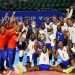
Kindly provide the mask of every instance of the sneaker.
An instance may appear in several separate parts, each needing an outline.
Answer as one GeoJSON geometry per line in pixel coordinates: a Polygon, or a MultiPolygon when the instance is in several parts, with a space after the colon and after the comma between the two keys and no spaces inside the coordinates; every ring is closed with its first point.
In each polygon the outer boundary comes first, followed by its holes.
{"type": "Polygon", "coordinates": [[[63,72],[68,74],[72,72],[74,68],[75,67],[70,67],[68,68],[63,70],[63,72]]]}

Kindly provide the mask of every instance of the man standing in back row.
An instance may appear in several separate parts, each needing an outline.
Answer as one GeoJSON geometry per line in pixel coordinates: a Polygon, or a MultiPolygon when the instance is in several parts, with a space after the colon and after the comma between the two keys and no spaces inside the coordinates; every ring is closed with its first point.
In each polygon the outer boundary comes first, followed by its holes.
{"type": "Polygon", "coordinates": [[[6,57],[5,46],[6,38],[7,36],[5,31],[5,27],[2,25],[0,27],[0,72],[2,73],[5,69],[4,65],[4,61],[6,57]]]}
{"type": "MultiPolygon", "coordinates": [[[[7,29],[8,35],[7,48],[7,60],[6,61],[7,65],[6,65],[9,70],[13,70],[13,66],[15,58],[16,48],[17,43],[17,39],[18,33],[17,35],[16,28],[17,22],[15,21],[11,21],[9,24],[8,28],[7,29]]],[[[13,19],[14,19],[14,18],[13,17],[13,19]]]]}

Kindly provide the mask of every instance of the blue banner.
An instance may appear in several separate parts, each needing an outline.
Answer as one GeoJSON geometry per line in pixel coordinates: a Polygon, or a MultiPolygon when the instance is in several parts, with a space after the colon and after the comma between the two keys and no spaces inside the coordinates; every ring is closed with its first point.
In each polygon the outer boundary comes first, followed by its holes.
{"type": "MultiPolygon", "coordinates": [[[[54,16],[59,16],[57,17],[61,16],[64,17],[64,16],[63,12],[62,12],[55,10],[44,10],[40,11],[16,11],[16,12],[15,16],[18,17],[35,17],[37,19],[35,19],[38,25],[40,25],[42,20],[41,21],[42,17],[44,17],[51,16],[49,17],[54,16]]],[[[12,11],[4,11],[0,11],[0,17],[1,19],[4,15],[5,17],[6,12],[8,12],[9,16],[13,15],[12,14],[12,11]]]]}
{"type": "MultiPolygon", "coordinates": [[[[15,17],[16,16],[23,16],[21,17],[28,16],[37,16],[35,17],[42,16],[64,16],[62,12],[55,10],[46,10],[44,11],[16,11],[15,17]]],[[[6,12],[9,12],[9,16],[12,15],[12,11],[0,11],[0,17],[4,16],[6,12]]]]}

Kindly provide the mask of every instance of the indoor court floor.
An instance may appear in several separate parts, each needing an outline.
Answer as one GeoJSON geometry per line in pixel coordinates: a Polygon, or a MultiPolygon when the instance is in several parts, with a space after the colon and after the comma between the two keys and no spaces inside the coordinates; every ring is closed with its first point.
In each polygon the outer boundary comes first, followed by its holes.
{"type": "Polygon", "coordinates": [[[9,73],[0,74],[1,75],[75,75],[75,73],[66,74],[64,73],[53,71],[39,71],[31,72],[27,72],[23,74],[17,73],[17,71],[14,71],[9,74],[9,73]]]}
{"type": "Polygon", "coordinates": [[[38,71],[34,72],[28,72],[23,75],[75,75],[75,74],[71,73],[73,74],[66,74],[54,71],[38,71]]]}
{"type": "MultiPolygon", "coordinates": [[[[75,73],[73,74],[74,73],[70,74],[67,74],[59,72],[53,71],[37,71],[33,72],[27,72],[22,75],[75,75],[75,73]]],[[[15,61],[14,65],[18,64],[19,60],[19,55],[18,54],[20,53],[16,52],[15,61]]],[[[14,72],[10,75],[16,75],[14,72]]]]}

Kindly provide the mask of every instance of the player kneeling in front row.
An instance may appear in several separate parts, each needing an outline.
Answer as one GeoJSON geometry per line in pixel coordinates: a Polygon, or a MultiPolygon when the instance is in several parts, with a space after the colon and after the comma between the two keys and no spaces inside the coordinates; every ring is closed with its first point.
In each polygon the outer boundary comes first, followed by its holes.
{"type": "Polygon", "coordinates": [[[43,46],[42,52],[40,54],[38,58],[39,62],[38,60],[38,64],[39,70],[50,70],[49,59],[49,53],[46,47],[47,46],[43,46]]]}
{"type": "Polygon", "coordinates": [[[54,67],[53,67],[56,71],[65,72],[63,73],[68,73],[72,72],[72,71],[74,68],[74,66],[71,66],[70,61],[69,62],[70,58],[68,52],[68,51],[67,47],[65,47],[63,46],[63,42],[61,41],[58,42],[57,57],[57,60],[54,67]]]}

